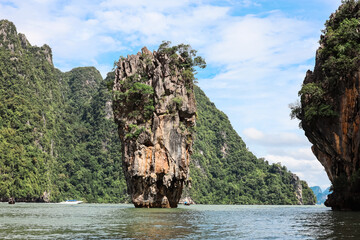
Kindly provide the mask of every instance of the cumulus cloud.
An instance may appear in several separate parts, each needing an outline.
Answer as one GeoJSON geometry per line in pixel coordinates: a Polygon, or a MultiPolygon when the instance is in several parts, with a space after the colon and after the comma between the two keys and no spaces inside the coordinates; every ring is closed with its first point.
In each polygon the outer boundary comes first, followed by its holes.
{"type": "Polygon", "coordinates": [[[166,1],[158,0],[149,2],[144,0],[124,1],[105,0],[101,1],[60,1],[56,0],[48,1],[24,1],[15,0],[0,4],[0,15],[14,22],[20,31],[25,33],[32,44],[41,45],[47,42],[53,49],[54,61],[61,69],[69,60],[89,64],[97,62],[100,55],[109,52],[131,52],[135,49],[139,49],[145,45],[156,46],[163,40],[171,40],[175,43],[186,42],[195,45],[206,45],[206,41],[211,40],[211,29],[226,17],[229,7],[209,5],[200,1],[166,1]]]}
{"type": "Polygon", "coordinates": [[[262,145],[271,146],[283,146],[285,145],[289,146],[293,145],[297,146],[302,145],[307,145],[308,143],[305,139],[294,133],[286,132],[278,133],[280,132],[274,133],[264,133],[261,131],[255,128],[248,128],[243,131],[244,137],[250,141],[255,142],[258,144],[262,145]]]}
{"type": "Polygon", "coordinates": [[[254,128],[249,128],[245,129],[243,133],[244,133],[244,135],[251,139],[256,140],[260,140],[264,139],[264,134],[260,131],[254,128]]]}
{"type": "Polygon", "coordinates": [[[323,190],[330,186],[330,182],[327,177],[326,173],[322,165],[314,158],[312,160],[299,158],[295,158],[290,156],[266,155],[265,159],[271,163],[280,163],[285,166],[302,179],[306,179],[310,187],[311,186],[320,186],[323,190]]]}
{"type": "Polygon", "coordinates": [[[305,138],[293,133],[265,133],[255,128],[248,128],[243,131],[243,135],[247,144],[251,146],[257,146],[256,148],[257,152],[261,152],[264,158],[271,163],[280,163],[285,166],[302,179],[306,180],[311,187],[317,185],[324,189],[330,186],[330,182],[327,177],[324,167],[321,164],[315,157],[311,150],[310,145],[305,138]],[[262,148],[258,146],[265,146],[262,148]]]}
{"type": "Polygon", "coordinates": [[[300,159],[313,161],[315,158],[313,153],[310,147],[303,147],[305,148],[285,149],[287,150],[281,149],[272,149],[269,151],[270,155],[284,156],[288,156],[295,159],[300,159]]]}
{"type": "Polygon", "coordinates": [[[310,37],[314,30],[309,22],[289,18],[284,16],[278,12],[271,12],[264,16],[249,15],[232,19],[231,24],[228,24],[221,29],[219,33],[220,39],[215,43],[208,47],[213,51],[208,51],[207,58],[211,61],[215,61],[230,65],[229,67],[235,68],[245,63],[266,63],[266,65],[271,67],[299,63],[309,59],[309,55],[313,55],[314,45],[314,39],[310,37]]]}

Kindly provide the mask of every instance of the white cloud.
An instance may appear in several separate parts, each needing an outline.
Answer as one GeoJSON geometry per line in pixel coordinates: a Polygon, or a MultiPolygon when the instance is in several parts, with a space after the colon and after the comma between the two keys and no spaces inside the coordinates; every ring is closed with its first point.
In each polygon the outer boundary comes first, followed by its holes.
{"type": "Polygon", "coordinates": [[[242,6],[245,7],[256,6],[260,6],[260,4],[255,1],[249,0],[242,0],[241,3],[242,6]]]}
{"type": "Polygon", "coordinates": [[[309,144],[304,137],[301,137],[293,133],[266,133],[254,128],[248,128],[243,131],[245,142],[250,146],[256,146],[255,148],[258,152],[262,152],[261,156],[271,163],[277,163],[279,162],[301,178],[306,180],[310,186],[315,186],[317,185],[324,189],[330,186],[330,182],[323,167],[313,154],[309,144]]]}
{"type": "Polygon", "coordinates": [[[280,65],[289,65],[303,62],[312,57],[314,53],[316,41],[311,34],[316,31],[310,23],[286,17],[277,12],[273,12],[264,17],[249,15],[232,19],[231,23],[223,26],[218,35],[220,37],[217,42],[209,46],[206,57],[210,61],[226,64],[235,69],[244,64],[265,64],[265,67],[277,67],[280,65]]]}
{"type": "Polygon", "coordinates": [[[271,146],[285,146],[283,145],[291,146],[295,145],[296,146],[307,145],[308,143],[305,139],[301,137],[294,133],[286,132],[278,133],[280,132],[274,133],[264,133],[261,131],[255,128],[248,128],[243,131],[243,133],[245,138],[249,140],[248,142],[254,142],[260,145],[271,146]]]}
{"type": "Polygon", "coordinates": [[[311,161],[315,160],[315,157],[310,147],[305,147],[307,148],[301,148],[289,149],[283,150],[285,149],[272,149],[269,151],[270,155],[283,156],[287,156],[296,159],[311,160],[311,161]]]}
{"type": "Polygon", "coordinates": [[[228,7],[211,6],[200,1],[164,1],[158,0],[149,2],[144,0],[126,1],[117,1],[110,0],[89,2],[81,1],[72,1],[64,3],[60,1],[42,1],[38,2],[30,1],[15,1],[16,8],[9,5],[0,5],[0,15],[14,22],[20,31],[25,33],[32,44],[41,45],[45,43],[49,44],[53,49],[55,63],[62,63],[69,59],[73,60],[93,62],[100,55],[107,52],[124,50],[124,46],[131,48],[135,47],[140,48],[145,45],[157,45],[163,40],[173,40],[173,42],[190,42],[194,44],[205,44],[211,37],[211,32],[207,28],[218,24],[221,19],[227,17],[228,7]]]}
{"type": "MultiPolygon", "coordinates": [[[[101,2],[100,6],[105,9],[132,9],[130,10],[139,9],[143,9],[156,10],[161,12],[165,11],[174,10],[184,7],[188,6],[190,2],[189,0],[177,1],[179,0],[165,0],[167,1],[159,0],[153,0],[150,2],[147,0],[134,0],[130,1],[122,0],[104,0],[106,1],[101,1],[101,2]]],[[[195,0],[191,2],[195,4],[200,1],[195,0]]]]}
{"type": "Polygon", "coordinates": [[[323,168],[319,162],[315,159],[311,160],[301,159],[296,159],[292,157],[288,156],[267,155],[266,154],[265,159],[272,163],[274,163],[281,162],[283,166],[284,165],[291,169],[295,172],[301,172],[305,169],[308,171],[321,171],[324,169],[323,168]]]}
{"type": "Polygon", "coordinates": [[[276,163],[280,162],[283,166],[284,165],[294,173],[302,179],[306,179],[309,186],[320,186],[323,190],[330,186],[330,182],[327,178],[326,173],[323,167],[315,158],[311,160],[305,159],[297,159],[290,156],[265,155],[265,159],[272,163],[276,163]]]}
{"type": "Polygon", "coordinates": [[[251,139],[257,140],[261,140],[264,139],[264,134],[260,131],[254,128],[247,128],[249,129],[245,129],[244,132],[245,136],[246,136],[251,139]]]}

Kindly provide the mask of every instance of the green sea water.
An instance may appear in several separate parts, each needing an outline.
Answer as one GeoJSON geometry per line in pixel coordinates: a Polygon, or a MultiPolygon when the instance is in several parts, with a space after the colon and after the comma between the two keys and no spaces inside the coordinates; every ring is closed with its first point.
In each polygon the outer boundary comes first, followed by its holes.
{"type": "Polygon", "coordinates": [[[12,205],[5,203],[0,203],[0,239],[360,239],[360,212],[333,212],[323,206],[245,206],[223,205],[202,205],[180,206],[176,209],[135,209],[133,205],[121,204],[87,204],[71,205],[53,204],[19,203],[12,205]]]}

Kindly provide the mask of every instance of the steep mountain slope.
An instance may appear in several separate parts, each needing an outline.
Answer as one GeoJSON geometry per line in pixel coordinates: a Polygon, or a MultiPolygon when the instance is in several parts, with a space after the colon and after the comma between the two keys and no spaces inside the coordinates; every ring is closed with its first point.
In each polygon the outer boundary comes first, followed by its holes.
{"type": "Polygon", "coordinates": [[[59,134],[61,141],[59,145],[58,166],[58,177],[56,183],[59,192],[58,194],[60,198],[83,198],[91,202],[115,202],[127,200],[126,187],[123,177],[121,165],[121,150],[119,141],[116,134],[117,128],[113,120],[110,102],[111,97],[103,80],[99,72],[94,67],[86,67],[84,68],[76,68],[64,74],[63,79],[66,84],[66,91],[64,91],[64,96],[67,101],[66,107],[63,111],[64,126],[59,134]]]}
{"type": "Polygon", "coordinates": [[[46,45],[40,48],[29,44],[24,35],[17,34],[15,26],[10,21],[2,20],[0,24],[0,199],[4,201],[13,196],[18,201],[55,201],[67,198],[80,198],[96,202],[110,202],[125,201],[127,197],[121,168],[119,139],[115,136],[116,126],[113,122],[111,110],[109,103],[110,96],[99,72],[94,68],[77,68],[65,74],[53,67],[51,49],[46,45]]]}
{"type": "Polygon", "coordinates": [[[15,26],[11,22],[4,20],[0,22],[0,198],[4,200],[12,196],[24,201],[47,200],[53,187],[52,178],[56,159],[54,149],[56,138],[60,130],[58,120],[61,119],[59,109],[63,109],[64,103],[61,93],[61,86],[58,81],[58,77],[61,73],[53,67],[50,46],[35,47],[31,46],[23,34],[17,34],[15,26]]]}
{"type": "Polygon", "coordinates": [[[275,164],[270,165],[268,162],[257,158],[248,150],[241,138],[232,127],[226,115],[217,109],[200,88],[195,86],[195,94],[197,102],[198,115],[197,124],[197,131],[192,158],[190,166],[190,174],[192,182],[192,187],[188,192],[195,202],[201,203],[218,204],[315,204],[315,197],[305,182],[300,180],[297,176],[287,171],[286,167],[275,164]]]}

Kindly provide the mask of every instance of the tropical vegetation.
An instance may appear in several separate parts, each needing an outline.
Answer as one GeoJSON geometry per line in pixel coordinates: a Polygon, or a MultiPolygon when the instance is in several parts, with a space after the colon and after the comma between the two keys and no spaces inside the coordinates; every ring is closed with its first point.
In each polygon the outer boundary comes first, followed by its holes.
{"type": "Polygon", "coordinates": [[[342,4],[336,12],[330,16],[330,19],[326,21],[324,30],[320,40],[320,47],[317,53],[317,64],[321,64],[322,67],[315,74],[316,78],[311,82],[304,83],[299,93],[301,101],[290,105],[292,118],[297,118],[305,121],[309,123],[313,122],[320,117],[330,118],[338,115],[337,110],[328,95],[338,90],[340,86],[346,86],[349,78],[353,76],[358,67],[360,59],[360,2],[357,0],[342,0],[342,4]]]}

